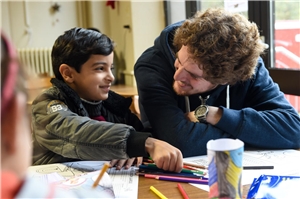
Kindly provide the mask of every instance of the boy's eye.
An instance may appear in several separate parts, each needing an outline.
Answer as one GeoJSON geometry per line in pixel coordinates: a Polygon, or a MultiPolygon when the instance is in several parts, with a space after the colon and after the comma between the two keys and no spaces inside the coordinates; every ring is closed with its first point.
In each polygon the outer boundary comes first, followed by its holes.
{"type": "Polygon", "coordinates": [[[105,68],[103,67],[100,67],[96,68],[96,70],[103,70],[105,68]]]}

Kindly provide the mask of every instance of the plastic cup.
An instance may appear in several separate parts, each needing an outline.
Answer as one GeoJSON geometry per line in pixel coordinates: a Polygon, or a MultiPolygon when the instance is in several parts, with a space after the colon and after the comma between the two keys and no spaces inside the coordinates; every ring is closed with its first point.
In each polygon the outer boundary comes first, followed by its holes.
{"type": "Polygon", "coordinates": [[[242,171],[243,169],[242,164],[244,148],[244,143],[240,140],[236,139],[222,138],[221,139],[211,140],[207,143],[207,152],[209,167],[208,165],[209,183],[209,198],[242,198],[242,171]]]}

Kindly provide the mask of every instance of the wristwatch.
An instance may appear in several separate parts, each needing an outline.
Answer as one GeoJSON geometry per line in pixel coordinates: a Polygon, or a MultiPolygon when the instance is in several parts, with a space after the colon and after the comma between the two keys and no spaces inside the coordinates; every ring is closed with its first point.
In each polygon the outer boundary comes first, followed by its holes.
{"type": "Polygon", "coordinates": [[[206,123],[206,118],[209,111],[208,106],[206,104],[207,99],[208,101],[209,95],[205,96],[207,97],[202,97],[200,94],[199,98],[201,102],[201,105],[196,108],[194,112],[194,115],[195,117],[199,122],[206,123]]]}
{"type": "Polygon", "coordinates": [[[206,118],[209,111],[208,106],[206,105],[201,105],[197,107],[194,112],[195,117],[199,122],[206,123],[206,118]]]}

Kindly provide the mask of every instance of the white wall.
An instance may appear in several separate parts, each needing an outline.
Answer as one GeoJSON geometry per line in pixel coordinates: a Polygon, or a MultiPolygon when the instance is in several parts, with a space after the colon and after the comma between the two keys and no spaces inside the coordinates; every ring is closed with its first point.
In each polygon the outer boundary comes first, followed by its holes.
{"type": "Polygon", "coordinates": [[[153,45],[154,40],[165,26],[164,22],[163,1],[125,1],[121,0],[115,2],[115,9],[106,6],[106,1],[61,1],[46,0],[42,1],[9,1],[1,2],[1,27],[6,34],[11,38],[17,48],[32,47],[51,47],[58,36],[68,29],[78,26],[95,27],[107,35],[116,42],[115,56],[118,60],[115,65],[119,71],[117,79],[123,79],[123,83],[130,85],[135,85],[135,81],[133,73],[133,67],[135,62],[141,53],[147,48],[153,45]],[[50,11],[51,7],[56,1],[60,6],[59,11],[54,13],[50,11]],[[123,25],[129,25],[131,29],[125,29],[123,25]]]}
{"type": "Polygon", "coordinates": [[[51,15],[50,8],[53,3],[49,1],[39,2],[34,2],[30,1],[26,2],[22,1],[8,1],[8,17],[2,20],[9,21],[11,27],[3,27],[6,28],[10,28],[10,30],[3,30],[9,32],[17,48],[32,47],[52,47],[53,44],[56,38],[66,30],[71,28],[77,25],[76,8],[76,3],[71,1],[67,2],[59,2],[60,8],[59,12],[52,14],[51,15]]]}
{"type": "Polygon", "coordinates": [[[133,53],[133,58],[128,64],[126,68],[125,75],[125,79],[134,79],[130,84],[135,85],[135,81],[134,78],[130,78],[133,76],[133,68],[135,63],[139,57],[146,49],[154,44],[154,40],[158,37],[165,26],[165,23],[163,7],[163,1],[146,1],[144,2],[132,2],[132,21],[133,53]]]}
{"type": "Polygon", "coordinates": [[[175,1],[170,1],[170,24],[172,24],[182,20],[186,19],[185,1],[186,0],[177,0],[175,1]]]}
{"type": "Polygon", "coordinates": [[[106,5],[106,1],[92,1],[90,2],[89,3],[89,12],[90,16],[89,17],[89,21],[88,26],[90,27],[94,27],[98,28],[101,32],[109,36],[111,35],[111,29],[110,31],[111,26],[109,22],[109,18],[108,18],[110,7],[107,7],[106,5]]]}

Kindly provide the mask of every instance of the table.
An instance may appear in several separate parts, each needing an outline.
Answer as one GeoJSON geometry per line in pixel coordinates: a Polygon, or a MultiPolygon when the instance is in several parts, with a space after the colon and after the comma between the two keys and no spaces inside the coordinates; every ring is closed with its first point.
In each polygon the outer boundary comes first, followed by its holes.
{"type": "Polygon", "coordinates": [[[28,99],[27,104],[30,106],[35,98],[41,93],[45,90],[52,86],[51,82],[50,81],[52,77],[47,76],[43,77],[31,77],[26,83],[25,89],[26,87],[28,94],[28,99]]]}
{"type": "Polygon", "coordinates": [[[131,97],[132,99],[132,103],[130,107],[130,110],[140,118],[140,112],[138,100],[138,95],[137,88],[135,86],[121,85],[112,85],[111,88],[111,90],[125,97],[131,97]]]}
{"type": "Polygon", "coordinates": [[[125,97],[131,97],[136,96],[138,95],[137,88],[133,86],[123,85],[112,85],[111,88],[111,90],[125,97]]]}
{"type": "MultiPolygon", "coordinates": [[[[150,189],[151,185],[158,189],[161,192],[168,198],[171,199],[179,199],[183,198],[177,187],[177,182],[164,181],[160,180],[145,178],[141,176],[139,177],[138,198],[138,199],[151,198],[156,199],[154,198],[158,198],[150,189]]],[[[180,183],[183,187],[187,193],[190,199],[194,199],[195,198],[199,199],[208,198],[208,192],[193,186],[188,183],[180,183]]],[[[250,185],[244,185],[243,188],[243,198],[246,198],[250,185]]]]}

